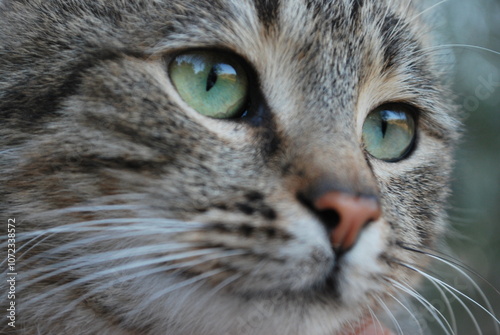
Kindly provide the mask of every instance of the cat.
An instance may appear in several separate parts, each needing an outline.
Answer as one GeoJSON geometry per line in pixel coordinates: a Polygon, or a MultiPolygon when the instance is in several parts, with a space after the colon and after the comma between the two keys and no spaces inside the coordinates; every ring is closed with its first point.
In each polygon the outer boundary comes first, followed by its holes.
{"type": "Polygon", "coordinates": [[[2,334],[299,335],[342,335],[375,320],[401,293],[412,293],[430,259],[422,250],[435,248],[446,229],[446,211],[453,150],[459,137],[458,113],[436,54],[428,51],[434,43],[420,6],[407,1],[374,0],[97,0],[1,0],[0,5],[0,189],[3,230],[2,243],[10,257],[3,263],[7,280],[2,280],[2,334]]]}

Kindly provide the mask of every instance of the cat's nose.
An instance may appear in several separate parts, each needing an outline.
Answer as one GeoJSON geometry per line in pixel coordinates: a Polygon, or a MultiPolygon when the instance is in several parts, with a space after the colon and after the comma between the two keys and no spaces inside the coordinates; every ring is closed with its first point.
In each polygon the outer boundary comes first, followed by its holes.
{"type": "Polygon", "coordinates": [[[360,233],[365,225],[380,218],[381,214],[380,205],[375,197],[357,196],[346,193],[338,192],[327,192],[316,199],[313,203],[313,207],[327,227],[332,247],[338,252],[348,251],[355,243],[360,233]],[[327,221],[335,217],[335,222],[327,221]]]}

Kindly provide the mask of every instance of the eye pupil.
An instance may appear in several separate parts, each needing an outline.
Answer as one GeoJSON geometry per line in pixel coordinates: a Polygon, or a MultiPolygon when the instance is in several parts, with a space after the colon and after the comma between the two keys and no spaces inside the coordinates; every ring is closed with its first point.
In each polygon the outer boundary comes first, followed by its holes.
{"type": "Polygon", "coordinates": [[[211,90],[215,85],[217,81],[218,77],[218,72],[217,65],[216,65],[212,67],[208,75],[206,89],[207,92],[211,90]]]}
{"type": "Polygon", "coordinates": [[[381,126],[382,136],[383,137],[385,138],[387,131],[388,125],[388,123],[385,112],[382,116],[381,122],[381,126]]]}

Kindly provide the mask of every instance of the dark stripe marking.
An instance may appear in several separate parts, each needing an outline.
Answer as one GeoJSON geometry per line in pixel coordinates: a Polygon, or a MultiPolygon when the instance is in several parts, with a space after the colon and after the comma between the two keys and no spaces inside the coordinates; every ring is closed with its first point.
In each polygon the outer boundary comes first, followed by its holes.
{"type": "Polygon", "coordinates": [[[364,0],[353,0],[352,5],[351,14],[351,18],[354,22],[360,15],[361,8],[364,4],[364,0]]]}
{"type": "Polygon", "coordinates": [[[62,102],[65,98],[74,94],[81,83],[81,74],[96,65],[103,61],[111,61],[128,56],[144,59],[148,56],[136,50],[125,50],[103,49],[86,55],[83,59],[76,63],[71,65],[70,69],[61,69],[53,76],[43,73],[39,76],[21,81],[13,85],[6,90],[0,104],[0,114],[3,119],[12,118],[22,121],[22,125],[26,126],[36,122],[47,115],[55,115],[59,109],[62,102]],[[56,83],[62,83],[46,89],[39,93],[38,87],[48,85],[43,81],[48,79],[56,83]]]}
{"type": "MultiPolygon", "coordinates": [[[[394,29],[398,26],[399,19],[395,15],[391,14],[385,17],[383,23],[381,27],[382,36],[384,48],[384,65],[385,69],[392,67],[395,63],[395,59],[400,50],[403,41],[399,33],[394,33],[394,29]]],[[[398,28],[399,29],[403,28],[400,25],[398,28]]]]}
{"type": "Polygon", "coordinates": [[[268,29],[273,26],[274,26],[278,19],[279,15],[280,0],[255,0],[255,9],[256,7],[258,17],[262,24],[268,29]]]}

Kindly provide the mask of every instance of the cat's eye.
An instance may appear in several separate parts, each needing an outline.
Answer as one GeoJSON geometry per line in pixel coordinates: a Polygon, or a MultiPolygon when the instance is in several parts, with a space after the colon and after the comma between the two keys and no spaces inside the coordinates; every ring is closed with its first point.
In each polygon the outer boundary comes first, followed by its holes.
{"type": "Polygon", "coordinates": [[[245,111],[249,87],[248,77],[244,67],[238,58],[227,53],[212,51],[190,51],[176,56],[169,64],[169,74],[172,82],[182,99],[191,107],[199,113],[209,117],[222,119],[240,117],[245,111]]]}
{"type": "Polygon", "coordinates": [[[406,105],[400,104],[388,104],[380,107],[370,112],[364,123],[362,133],[362,138],[366,151],[372,156],[378,159],[390,162],[394,162],[399,161],[406,157],[412,149],[416,133],[416,123],[412,109],[406,105]]]}

